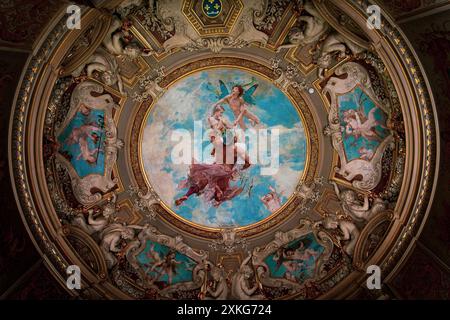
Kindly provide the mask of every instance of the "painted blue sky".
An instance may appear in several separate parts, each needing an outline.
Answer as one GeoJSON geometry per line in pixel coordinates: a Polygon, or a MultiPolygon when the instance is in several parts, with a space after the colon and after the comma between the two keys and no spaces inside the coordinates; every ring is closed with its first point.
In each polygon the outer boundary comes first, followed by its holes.
{"type": "MultiPolygon", "coordinates": [[[[303,126],[299,114],[288,98],[277,88],[264,78],[245,71],[231,68],[219,68],[197,72],[176,82],[159,100],[149,114],[143,136],[142,153],[146,173],[150,182],[163,201],[177,213],[184,218],[199,224],[212,227],[246,226],[258,222],[271,214],[259,199],[269,192],[269,186],[274,187],[281,196],[283,203],[290,197],[303,172],[306,152],[306,140],[303,126]],[[219,80],[223,81],[229,89],[235,84],[257,83],[258,87],[253,96],[255,104],[249,107],[250,111],[257,115],[261,121],[261,128],[269,129],[280,129],[280,146],[279,169],[273,176],[261,175],[261,165],[255,164],[245,171],[245,177],[236,182],[238,186],[243,186],[245,191],[231,200],[221,204],[218,208],[214,208],[201,197],[192,196],[183,205],[176,207],[173,201],[186,193],[186,189],[177,189],[179,182],[187,178],[189,164],[174,164],[171,159],[171,153],[177,141],[171,142],[171,135],[175,129],[184,129],[193,133],[194,121],[201,121],[205,131],[208,127],[207,118],[211,113],[213,104],[218,101],[219,80]]],[[[228,106],[224,105],[226,110],[225,115],[231,122],[235,117],[228,106]]],[[[203,145],[209,144],[205,138],[203,145]]],[[[250,127],[247,118],[246,123],[250,127]]]]}

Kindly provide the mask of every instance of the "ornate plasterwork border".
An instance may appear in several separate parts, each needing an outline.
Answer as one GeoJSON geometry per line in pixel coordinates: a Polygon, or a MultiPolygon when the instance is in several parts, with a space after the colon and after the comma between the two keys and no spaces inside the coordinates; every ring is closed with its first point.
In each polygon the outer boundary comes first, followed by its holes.
{"type": "MultiPolygon", "coordinates": [[[[429,95],[428,89],[429,87],[428,81],[425,77],[420,63],[416,58],[415,54],[411,51],[409,43],[406,42],[399,30],[393,27],[393,22],[385,20],[382,24],[382,32],[386,38],[391,39],[397,52],[408,70],[409,76],[413,84],[414,90],[418,97],[417,101],[422,115],[424,139],[424,161],[423,176],[417,198],[416,203],[417,204],[409,218],[408,227],[404,228],[390,254],[384,261],[381,267],[386,272],[392,271],[395,263],[399,260],[406,250],[414,236],[418,232],[431,205],[430,202],[434,193],[434,189],[437,178],[436,170],[439,168],[439,155],[438,151],[439,140],[436,134],[438,128],[433,97],[429,95]]],[[[361,5],[362,9],[366,12],[367,7],[373,3],[366,0],[362,0],[361,5]]]]}
{"type": "MultiPolygon", "coordinates": [[[[37,147],[32,143],[27,143],[28,139],[36,139],[41,133],[27,127],[32,112],[38,110],[50,97],[52,88],[56,80],[62,73],[61,63],[64,57],[79,35],[83,33],[99,14],[98,10],[82,8],[82,20],[83,30],[68,30],[64,15],[50,32],[45,35],[46,39],[36,51],[24,69],[21,85],[16,93],[16,99],[11,114],[9,133],[9,163],[14,194],[21,214],[27,230],[38,251],[44,258],[45,264],[57,280],[65,287],[67,267],[74,264],[81,266],[85,276],[82,280],[82,289],[78,291],[69,290],[70,295],[80,295],[84,297],[97,299],[103,297],[104,291],[98,288],[98,283],[104,281],[106,276],[103,272],[96,274],[89,268],[83,269],[85,265],[73,248],[67,238],[71,233],[67,228],[63,227],[53,208],[43,212],[41,199],[36,199],[37,196],[42,197],[36,189],[32,190],[38,179],[45,179],[45,174],[41,168],[37,166],[34,157],[43,158],[43,149],[34,154],[29,150],[37,147]],[[30,99],[36,91],[49,93],[42,98],[30,99]],[[61,46],[61,44],[68,44],[68,46],[61,46]]],[[[114,288],[111,293],[116,297],[127,298],[127,296],[114,288]]],[[[48,196],[44,203],[51,208],[52,200],[48,196]]]]}
{"type": "Polygon", "coordinates": [[[323,269],[324,265],[329,259],[333,249],[333,241],[327,233],[315,227],[311,221],[307,220],[300,220],[300,226],[287,232],[276,232],[275,235],[274,240],[268,243],[262,248],[258,247],[253,250],[252,262],[258,274],[260,280],[263,285],[270,287],[285,287],[291,289],[295,293],[305,286],[306,282],[315,281],[319,281],[328,274],[323,269]],[[268,267],[264,260],[270,255],[280,248],[308,234],[313,234],[315,239],[324,249],[315,263],[313,277],[300,284],[288,280],[283,278],[274,278],[270,277],[270,272],[268,267]]]}
{"type": "Polygon", "coordinates": [[[57,268],[62,275],[70,264],[64,256],[62,252],[57,248],[52,238],[44,227],[40,215],[42,214],[37,211],[32,199],[32,193],[30,192],[29,177],[26,169],[27,165],[26,146],[26,116],[31,103],[31,97],[36,85],[37,80],[45,64],[48,60],[60,41],[68,31],[65,17],[63,17],[52,31],[47,35],[47,39],[39,49],[34,57],[29,62],[23,77],[21,86],[17,95],[16,103],[12,111],[9,136],[9,152],[11,177],[14,191],[18,205],[28,230],[38,249],[49,258],[54,268],[57,268]]]}
{"type": "Polygon", "coordinates": [[[92,194],[91,189],[95,187],[105,193],[115,187],[120,179],[113,177],[113,168],[116,163],[118,150],[123,146],[123,142],[117,138],[117,128],[113,118],[113,109],[118,107],[110,94],[104,92],[103,85],[88,80],[77,84],[71,96],[70,108],[63,124],[56,132],[56,136],[59,136],[62,132],[72,120],[82,104],[88,105],[91,109],[104,111],[105,117],[105,161],[104,174],[90,174],[85,177],[80,177],[70,162],[63,156],[59,152],[55,158],[65,167],[71,179],[73,192],[78,201],[84,205],[91,205],[101,200],[103,196],[100,192],[92,194]],[[102,95],[96,97],[92,96],[92,92],[102,95]]]}
{"type": "MultiPolygon", "coordinates": [[[[263,65],[246,59],[226,57],[214,57],[195,61],[186,64],[174,70],[161,79],[158,85],[163,88],[165,88],[178,79],[188,74],[201,70],[217,67],[227,67],[242,68],[261,75],[272,80],[275,85],[279,75],[272,69],[263,65]]],[[[303,181],[308,183],[312,182],[316,173],[319,155],[319,140],[316,125],[312,114],[308,106],[302,97],[300,91],[301,89],[288,84],[284,89],[285,92],[297,106],[305,123],[303,123],[308,139],[307,159],[303,175],[303,181]]],[[[141,190],[148,190],[148,185],[144,176],[139,149],[140,143],[140,135],[147,111],[153,103],[152,97],[142,103],[139,107],[136,113],[131,131],[130,152],[131,167],[138,186],[141,190]]],[[[303,199],[298,196],[293,195],[282,211],[272,215],[258,223],[245,227],[236,228],[236,235],[240,237],[247,237],[261,233],[277,225],[288,217],[296,212],[303,199]]],[[[208,228],[185,221],[159,205],[156,209],[158,215],[171,224],[184,231],[202,237],[216,239],[221,237],[220,228],[208,228]]]]}
{"type": "Polygon", "coordinates": [[[192,272],[193,279],[189,282],[183,282],[168,286],[169,287],[163,289],[158,293],[162,296],[169,296],[178,290],[185,291],[201,288],[207,276],[206,266],[212,264],[207,260],[208,256],[208,253],[203,251],[196,251],[184,243],[181,236],[172,237],[162,234],[155,228],[151,226],[145,226],[134,241],[129,244],[124,254],[132,267],[136,270],[140,277],[145,288],[150,288],[158,290],[158,286],[146,280],[148,277],[137,257],[146,249],[148,240],[155,242],[168,247],[192,259],[196,264],[192,272]]]}
{"type": "MultiPolygon", "coordinates": [[[[48,93],[48,87],[54,83],[41,83],[44,72],[54,72],[55,64],[47,63],[51,61],[61,62],[54,54],[61,39],[68,34],[73,34],[65,28],[66,18],[62,18],[51,32],[47,34],[47,38],[29,62],[26,68],[11,117],[9,136],[9,151],[11,177],[16,199],[26,226],[40,253],[45,256],[46,263],[61,283],[66,274],[66,267],[78,261],[60,231],[56,217],[51,217],[52,211],[49,198],[47,204],[49,211],[42,211],[42,198],[35,186],[43,186],[35,181],[43,171],[33,171],[33,160],[41,156],[38,150],[33,153],[30,152],[29,138],[38,133],[27,125],[29,116],[39,105],[35,93],[48,93]]],[[[401,230],[389,236],[386,241],[390,242],[388,246],[382,245],[374,259],[379,259],[384,274],[389,274],[407,251],[411,242],[420,230],[430,206],[429,202],[432,198],[439,158],[437,152],[439,141],[436,135],[437,125],[435,115],[434,102],[429,94],[429,85],[423,75],[420,65],[411,51],[409,45],[390,20],[383,20],[383,28],[381,32],[386,52],[395,53],[399,63],[400,77],[409,80],[416,104],[410,108],[415,112],[414,117],[423,134],[422,149],[418,151],[423,165],[420,177],[414,186],[413,198],[407,206],[399,206],[397,210],[404,211],[407,218],[403,221],[401,230]]],[[[125,297],[120,291],[102,284],[102,279],[86,270],[85,286],[88,290],[72,293],[91,296],[125,297]],[[92,289],[99,286],[101,290],[92,289]]],[[[324,297],[346,297],[350,288],[344,293],[338,291],[348,286],[354,277],[337,285],[324,297]]],[[[346,8],[345,12],[358,11],[362,16],[371,1],[352,1],[353,9],[346,8]]],[[[346,3],[341,6],[347,6],[352,4],[346,3]]],[[[405,176],[411,173],[407,171],[405,176]]]]}
{"type": "Polygon", "coordinates": [[[376,98],[368,73],[361,65],[353,62],[348,62],[336,68],[335,73],[338,76],[345,74],[349,74],[347,78],[343,79],[331,76],[323,90],[323,94],[329,94],[331,98],[330,108],[328,118],[328,133],[332,138],[332,144],[339,156],[340,162],[340,167],[335,167],[334,170],[350,182],[355,176],[360,175],[363,179],[352,182],[353,186],[357,188],[365,191],[374,189],[379,183],[381,179],[382,171],[381,163],[384,152],[393,139],[391,134],[383,140],[377,148],[371,160],[356,159],[348,161],[344,148],[339,117],[339,96],[343,95],[353,90],[357,87],[361,88],[376,104],[380,108],[386,112],[376,98]]]}
{"type": "MultiPolygon", "coordinates": [[[[392,224],[385,239],[367,264],[373,264],[376,260],[386,278],[384,281],[388,283],[398,268],[403,258],[407,256],[408,252],[426,220],[434,193],[437,180],[437,171],[439,167],[439,144],[438,127],[433,97],[429,94],[431,89],[422,67],[409,43],[388,16],[382,15],[381,30],[374,30],[370,35],[373,42],[371,46],[379,55],[391,77],[393,72],[400,74],[400,77],[396,76],[395,87],[399,86],[403,93],[402,111],[408,110],[412,120],[408,126],[405,121],[407,143],[405,147],[406,151],[405,170],[402,186],[394,213],[395,220],[392,224]],[[419,170],[414,177],[411,177],[411,166],[418,166],[419,170]],[[418,153],[412,152],[411,148],[415,149],[418,153]],[[414,162],[414,157],[419,158],[414,162]]],[[[368,0],[354,0],[346,2],[338,0],[331,0],[335,5],[348,14],[361,25],[365,25],[368,17],[367,8],[375,2],[368,0]]],[[[345,288],[339,285],[323,297],[346,297],[365,280],[365,274],[361,273],[354,283],[345,288]]]]}

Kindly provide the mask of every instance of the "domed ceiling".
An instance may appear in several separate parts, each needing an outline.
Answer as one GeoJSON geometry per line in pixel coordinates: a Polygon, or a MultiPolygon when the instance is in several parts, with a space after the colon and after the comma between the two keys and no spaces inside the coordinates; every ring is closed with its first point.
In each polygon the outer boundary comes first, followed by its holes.
{"type": "Polygon", "coordinates": [[[433,105],[420,66],[396,26],[384,16],[379,29],[367,27],[369,1],[164,0],[158,1],[108,1],[101,10],[81,6],[81,29],[68,29],[67,15],[59,17],[36,52],[25,75],[13,117],[11,150],[16,192],[29,230],[56,277],[64,282],[68,265],[80,266],[84,289],[76,293],[86,298],[155,299],[291,299],[344,298],[365,284],[367,267],[376,264],[387,277],[404,252],[425,218],[435,176],[436,142],[433,105]]]}

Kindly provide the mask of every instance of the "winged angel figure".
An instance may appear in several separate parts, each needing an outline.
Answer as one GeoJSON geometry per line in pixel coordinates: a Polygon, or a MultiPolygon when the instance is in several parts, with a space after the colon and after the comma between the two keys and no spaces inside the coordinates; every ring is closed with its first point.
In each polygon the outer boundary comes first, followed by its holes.
{"type": "Polygon", "coordinates": [[[366,116],[364,108],[364,103],[363,99],[366,99],[361,92],[361,94],[357,102],[358,106],[357,110],[353,109],[350,109],[343,112],[343,119],[346,124],[344,129],[346,134],[351,135],[357,138],[361,136],[368,140],[376,140],[381,141],[382,139],[379,133],[377,132],[376,127],[381,126],[384,130],[385,126],[376,119],[375,112],[379,109],[376,106],[371,109],[366,116]]]}
{"type": "Polygon", "coordinates": [[[228,104],[232,111],[235,117],[234,125],[240,124],[239,125],[244,131],[247,127],[243,119],[248,118],[253,127],[254,126],[260,123],[260,119],[253,113],[248,109],[249,104],[253,106],[255,102],[253,96],[253,95],[258,87],[254,78],[250,83],[241,85],[237,84],[232,84],[231,93],[227,86],[222,80],[219,80],[219,90],[216,90],[216,93],[219,100],[213,105],[213,109],[214,108],[224,103],[228,104]],[[243,89],[247,87],[249,89],[243,89]]]}

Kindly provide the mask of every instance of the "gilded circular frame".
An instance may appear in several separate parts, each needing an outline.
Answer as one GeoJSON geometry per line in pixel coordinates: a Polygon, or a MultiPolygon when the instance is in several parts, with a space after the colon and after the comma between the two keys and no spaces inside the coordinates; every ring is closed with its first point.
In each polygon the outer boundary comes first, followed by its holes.
{"type": "MultiPolygon", "coordinates": [[[[188,63],[172,71],[161,80],[160,86],[166,89],[182,78],[199,71],[223,67],[245,70],[258,75],[272,82],[277,78],[272,69],[253,61],[239,58],[215,57],[188,63]]],[[[307,152],[305,166],[297,185],[306,182],[311,182],[314,178],[317,168],[320,145],[319,147],[318,131],[310,108],[302,97],[300,90],[291,88],[288,92],[282,91],[289,99],[299,114],[304,126],[307,145],[307,152]]],[[[148,190],[150,184],[144,172],[141,153],[141,146],[143,126],[148,113],[157,100],[149,99],[140,104],[136,113],[132,119],[132,124],[130,147],[130,161],[134,177],[140,190],[148,190]]],[[[300,200],[294,193],[281,208],[262,220],[247,226],[233,228],[239,236],[248,237],[265,231],[284,220],[293,214],[300,200]]],[[[207,227],[186,220],[178,215],[160,201],[161,205],[158,209],[158,214],[166,221],[183,231],[206,238],[218,238],[221,228],[207,227]]]]}

